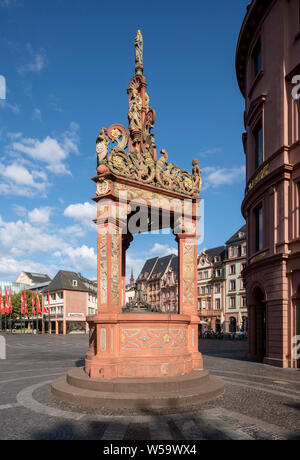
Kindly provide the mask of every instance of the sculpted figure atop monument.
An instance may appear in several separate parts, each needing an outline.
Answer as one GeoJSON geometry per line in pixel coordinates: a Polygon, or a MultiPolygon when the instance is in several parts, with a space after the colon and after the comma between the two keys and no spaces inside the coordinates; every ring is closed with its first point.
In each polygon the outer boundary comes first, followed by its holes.
{"type": "Polygon", "coordinates": [[[142,74],[143,72],[143,39],[142,34],[140,30],[138,30],[136,35],[135,42],[135,66],[136,74],[142,74]]]}

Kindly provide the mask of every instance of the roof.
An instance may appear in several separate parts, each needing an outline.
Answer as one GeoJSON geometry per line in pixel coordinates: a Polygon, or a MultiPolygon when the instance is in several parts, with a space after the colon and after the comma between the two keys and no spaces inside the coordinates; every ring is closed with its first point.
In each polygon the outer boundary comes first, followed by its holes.
{"type": "Polygon", "coordinates": [[[247,13],[243,22],[239,36],[236,54],[236,70],[238,82],[241,92],[245,98],[246,82],[246,72],[248,56],[249,50],[252,44],[252,39],[261,22],[269,7],[273,4],[274,0],[252,0],[252,2],[247,5],[247,13]]]}
{"type": "Polygon", "coordinates": [[[30,290],[33,291],[34,291],[38,290],[42,292],[44,290],[48,290],[48,287],[51,282],[51,281],[51,280],[44,283],[34,284],[36,285],[30,286],[30,290]]]}
{"type": "Polygon", "coordinates": [[[52,280],[51,279],[47,274],[41,274],[28,272],[24,272],[31,280],[33,282],[36,284],[40,283],[44,283],[52,280]]]}
{"type": "Polygon", "coordinates": [[[62,290],[60,289],[66,290],[92,292],[97,293],[97,284],[93,281],[91,281],[83,277],[79,274],[74,272],[64,271],[60,270],[56,275],[48,287],[48,291],[62,290]],[[73,285],[73,281],[77,282],[76,286],[73,285]]]}
{"type": "Polygon", "coordinates": [[[158,259],[157,263],[156,263],[151,275],[151,278],[156,279],[161,278],[165,273],[170,264],[170,263],[174,257],[177,257],[174,254],[161,258],[158,259]]]}
{"type": "Polygon", "coordinates": [[[247,228],[245,224],[244,226],[239,229],[226,243],[227,246],[236,243],[241,242],[246,240],[246,236],[247,228]],[[241,237],[238,235],[241,233],[245,234],[241,237]]]}
{"type": "Polygon", "coordinates": [[[149,259],[145,262],[145,263],[143,268],[140,273],[139,278],[147,278],[151,273],[155,265],[159,258],[160,257],[155,257],[157,258],[149,259]]]}
{"type": "Polygon", "coordinates": [[[206,250],[207,251],[204,251],[206,255],[207,255],[210,260],[214,260],[214,258],[219,255],[222,261],[225,257],[225,252],[226,248],[225,246],[221,246],[219,247],[218,247],[206,250]]]}

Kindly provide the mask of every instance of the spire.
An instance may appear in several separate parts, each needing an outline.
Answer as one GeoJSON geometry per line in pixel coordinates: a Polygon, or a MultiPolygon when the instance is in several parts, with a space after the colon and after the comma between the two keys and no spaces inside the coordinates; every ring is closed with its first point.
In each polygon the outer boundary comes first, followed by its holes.
{"type": "Polygon", "coordinates": [[[136,35],[135,42],[135,71],[136,75],[143,75],[143,39],[142,34],[140,30],[138,30],[136,35]]]}
{"type": "Polygon", "coordinates": [[[133,269],[131,269],[131,270],[130,285],[134,285],[134,281],[135,283],[133,273],[133,269]]]}

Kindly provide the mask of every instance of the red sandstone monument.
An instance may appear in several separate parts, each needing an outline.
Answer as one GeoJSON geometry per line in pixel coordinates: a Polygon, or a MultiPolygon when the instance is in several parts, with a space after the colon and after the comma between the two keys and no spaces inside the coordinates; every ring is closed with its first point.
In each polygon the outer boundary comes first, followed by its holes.
{"type": "Polygon", "coordinates": [[[120,124],[113,125],[108,129],[102,128],[97,141],[97,153],[98,161],[97,174],[93,179],[96,184],[96,195],[93,199],[98,205],[97,217],[98,291],[98,315],[88,318],[90,329],[90,346],[86,356],[84,368],[70,370],[66,376],[55,381],[52,385],[53,394],[66,401],[97,407],[122,408],[166,408],[191,405],[213,399],[224,392],[224,384],[222,380],[209,375],[203,368],[202,356],[198,349],[197,270],[197,228],[201,183],[201,172],[197,160],[193,160],[193,174],[181,170],[168,160],[168,153],[163,149],[158,160],[153,131],[156,113],[150,106],[146,80],[143,74],[143,36],[138,30],[135,41],[135,74],[129,85],[129,130],[120,124]],[[167,314],[156,311],[144,302],[139,292],[131,305],[125,306],[125,276],[126,254],[135,233],[166,228],[171,228],[178,242],[179,262],[179,314],[167,314]]]}

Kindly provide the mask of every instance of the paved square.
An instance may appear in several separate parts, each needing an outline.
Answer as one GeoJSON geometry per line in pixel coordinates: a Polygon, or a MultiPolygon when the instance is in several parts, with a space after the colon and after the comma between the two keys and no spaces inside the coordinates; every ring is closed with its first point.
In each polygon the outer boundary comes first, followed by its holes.
{"type": "Polygon", "coordinates": [[[64,404],[53,399],[50,391],[50,382],[74,366],[82,366],[85,353],[88,347],[88,336],[53,336],[7,335],[7,360],[0,360],[0,416],[1,432],[0,439],[65,440],[80,439],[101,440],[185,440],[228,439],[300,439],[300,371],[278,369],[261,364],[247,362],[245,358],[247,346],[246,342],[200,340],[199,347],[203,354],[205,368],[214,374],[222,377],[226,384],[225,394],[216,401],[175,414],[171,413],[158,414],[154,412],[130,415],[126,412],[112,415],[109,411],[102,412],[64,404]]]}

